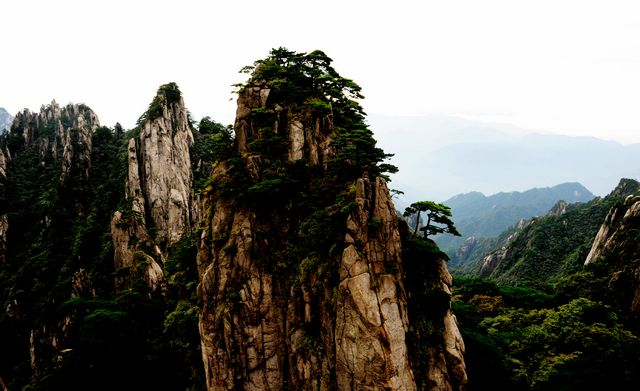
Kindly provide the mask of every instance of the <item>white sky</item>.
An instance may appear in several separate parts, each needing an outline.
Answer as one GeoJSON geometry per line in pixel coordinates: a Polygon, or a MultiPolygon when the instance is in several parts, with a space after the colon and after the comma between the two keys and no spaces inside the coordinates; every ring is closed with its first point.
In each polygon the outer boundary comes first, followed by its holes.
{"type": "Polygon", "coordinates": [[[174,81],[181,87],[187,106],[197,119],[206,114],[223,123],[231,123],[236,110],[231,84],[244,80],[237,70],[268,54],[269,48],[283,46],[296,51],[324,50],[333,60],[337,71],[361,85],[367,98],[362,102],[367,112],[388,115],[451,115],[559,133],[589,135],[626,142],[640,142],[640,1],[545,1],[477,1],[356,1],[350,0],[292,1],[199,1],[195,0],[141,1],[4,0],[0,6],[0,31],[2,54],[0,69],[0,104],[13,114],[25,107],[34,110],[55,98],[60,104],[84,102],[96,111],[103,124],[111,126],[117,121],[131,128],[150,102],[159,84],[174,81]]]}

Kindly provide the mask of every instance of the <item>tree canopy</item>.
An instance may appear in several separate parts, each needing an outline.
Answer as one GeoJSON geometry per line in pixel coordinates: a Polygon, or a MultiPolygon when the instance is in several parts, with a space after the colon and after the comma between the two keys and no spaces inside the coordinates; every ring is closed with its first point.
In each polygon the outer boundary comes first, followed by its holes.
{"type": "Polygon", "coordinates": [[[424,234],[424,237],[441,233],[449,233],[460,237],[460,235],[450,218],[452,215],[450,208],[442,204],[431,201],[418,201],[406,208],[403,217],[415,216],[414,236],[417,232],[419,228],[424,234]],[[420,226],[420,217],[421,213],[425,213],[427,217],[427,222],[421,229],[420,226]]]}
{"type": "Polygon", "coordinates": [[[291,51],[284,48],[272,49],[269,56],[241,69],[241,72],[251,74],[249,81],[237,85],[239,91],[256,84],[264,84],[270,89],[269,100],[293,107],[303,106],[315,115],[329,117],[335,132],[332,143],[335,152],[329,163],[330,174],[341,182],[354,180],[366,172],[372,177],[381,176],[388,178],[385,174],[398,172],[397,166],[384,162],[394,155],[386,153],[378,147],[371,131],[365,121],[365,112],[357,100],[365,98],[361,92],[361,87],[352,80],[341,76],[331,65],[332,61],[324,52],[317,50],[308,53],[291,51]]]}

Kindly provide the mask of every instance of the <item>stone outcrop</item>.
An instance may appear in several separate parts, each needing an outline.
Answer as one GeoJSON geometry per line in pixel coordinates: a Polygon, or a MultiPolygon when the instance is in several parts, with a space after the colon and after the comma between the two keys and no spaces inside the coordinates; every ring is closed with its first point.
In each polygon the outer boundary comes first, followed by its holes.
{"type": "Polygon", "coordinates": [[[631,227],[640,214],[640,196],[628,195],[623,204],[612,208],[607,215],[596,236],[590,251],[585,260],[584,264],[587,265],[595,261],[601,257],[606,253],[612,251],[615,247],[620,245],[619,241],[625,230],[631,227]]]}
{"type": "Polygon", "coordinates": [[[506,259],[510,249],[508,245],[504,246],[498,250],[493,252],[485,257],[484,258],[480,267],[480,275],[484,277],[491,275],[493,272],[504,259],[506,259]]]}
{"type": "Polygon", "coordinates": [[[21,133],[24,147],[28,147],[38,140],[42,166],[50,158],[57,161],[60,157],[62,181],[71,176],[76,180],[88,181],[91,162],[92,134],[100,125],[97,115],[89,108],[82,104],[71,104],[61,107],[54,99],[51,104],[42,106],[39,113],[35,114],[26,109],[22,112],[18,113],[13,121],[12,132],[21,133]]]}
{"type": "MultiPolygon", "coordinates": [[[[198,245],[199,297],[202,303],[199,326],[207,386],[207,390],[369,390],[417,390],[406,339],[410,323],[403,277],[402,248],[395,209],[384,180],[379,177],[371,181],[366,174],[354,183],[351,194],[354,207],[338,226],[338,239],[326,259],[316,259],[310,254],[299,254],[300,259],[290,259],[294,240],[300,228],[300,210],[295,198],[278,200],[258,208],[215,190],[203,200],[198,209],[208,212],[199,225],[202,229],[198,245]]],[[[266,157],[256,148],[257,142],[276,134],[287,142],[286,150],[276,158],[288,165],[302,159],[317,170],[315,175],[326,175],[326,166],[332,155],[331,139],[335,132],[331,115],[314,113],[305,108],[271,100],[271,91],[264,82],[246,87],[239,97],[236,124],[236,147],[252,183],[259,183],[265,174],[266,157]]],[[[464,363],[453,363],[462,359],[463,346],[453,316],[442,319],[447,325],[442,347],[434,348],[450,374],[452,366],[464,373],[464,363]]],[[[230,162],[217,162],[211,180],[225,188],[234,181],[230,162]]],[[[336,217],[340,206],[324,205],[323,214],[336,217]]],[[[447,383],[451,377],[447,375],[439,384],[447,383]]]]}
{"type": "Polygon", "coordinates": [[[627,300],[630,311],[634,313],[640,313],[640,236],[637,232],[640,228],[640,195],[627,195],[624,202],[611,208],[599,230],[595,238],[590,251],[585,260],[585,265],[605,260],[612,268],[611,285],[622,291],[624,296],[627,300]]]}
{"type": "Polygon", "coordinates": [[[245,89],[238,99],[235,125],[236,139],[236,145],[239,152],[245,156],[252,156],[254,152],[251,147],[250,142],[257,139],[263,138],[263,133],[268,131],[286,137],[288,144],[286,159],[291,162],[306,158],[311,166],[320,166],[326,168],[327,162],[332,153],[331,143],[333,135],[333,117],[330,113],[325,115],[315,115],[309,110],[294,110],[279,103],[269,103],[269,97],[272,90],[263,82],[245,89]],[[271,119],[270,126],[266,128],[260,125],[264,117],[271,119]]]}
{"type": "Polygon", "coordinates": [[[183,235],[191,231],[191,196],[192,176],[189,149],[193,142],[193,136],[188,121],[186,107],[177,86],[172,83],[160,87],[157,95],[141,123],[139,137],[130,139],[128,145],[128,168],[126,186],[126,197],[131,206],[130,210],[116,212],[113,216],[111,226],[112,240],[114,247],[114,260],[118,277],[116,284],[119,288],[127,288],[131,286],[132,278],[143,278],[152,292],[163,292],[164,283],[162,266],[167,247],[177,242],[183,235]],[[151,228],[155,234],[151,235],[151,228]]]}
{"type": "MultiPolygon", "coordinates": [[[[100,125],[97,115],[89,108],[82,104],[69,104],[62,107],[54,100],[48,105],[43,105],[38,113],[33,113],[26,109],[15,116],[7,144],[0,152],[0,180],[5,180],[12,154],[16,156],[29,149],[36,149],[38,170],[47,171],[51,174],[41,180],[59,182],[61,188],[69,188],[71,183],[88,183],[90,178],[92,139],[94,132],[100,125]]],[[[61,346],[64,344],[72,319],[69,315],[60,319],[49,319],[30,330],[29,347],[30,361],[34,378],[41,378],[54,367],[59,357],[61,346]]],[[[0,264],[6,263],[5,254],[7,242],[7,232],[11,229],[7,215],[0,215],[0,264]]],[[[82,200],[76,198],[70,201],[75,206],[71,209],[78,216],[83,216],[86,212],[82,200]]],[[[51,221],[51,217],[47,215],[39,222],[33,224],[41,224],[43,230],[51,221]]],[[[44,187],[51,185],[47,183],[44,187]]]]}
{"type": "Polygon", "coordinates": [[[569,204],[565,201],[564,200],[560,200],[552,207],[546,215],[547,216],[552,216],[557,217],[565,213],[569,204]]]}
{"type": "Polygon", "coordinates": [[[405,338],[409,324],[402,274],[402,251],[395,210],[384,180],[377,178],[374,184],[365,178],[357,180],[355,194],[356,210],[348,217],[345,244],[340,266],[340,280],[338,291],[336,330],[336,367],[338,388],[342,390],[375,389],[416,390],[415,381],[410,365],[405,338]],[[379,221],[380,225],[370,233],[369,221],[379,221]]]}
{"type": "MultiPolygon", "coordinates": [[[[440,333],[441,343],[427,348],[429,365],[427,376],[428,390],[441,391],[465,390],[468,380],[464,358],[465,348],[464,342],[458,328],[457,320],[449,304],[445,311],[440,325],[441,329],[440,333]]],[[[452,278],[442,258],[437,261],[440,288],[441,292],[451,296],[452,278]]]]}
{"type": "MultiPolygon", "coordinates": [[[[199,225],[204,227],[199,241],[198,264],[200,279],[198,293],[203,305],[199,324],[208,390],[242,389],[247,390],[311,389],[336,390],[335,369],[335,312],[330,307],[333,291],[322,286],[330,281],[312,272],[299,283],[290,283],[293,277],[274,274],[273,265],[284,263],[286,240],[295,234],[297,222],[275,222],[268,213],[261,212],[223,196],[206,197],[198,210],[211,210],[199,225]],[[259,233],[271,229],[274,235],[263,236],[259,233]]],[[[270,89],[261,84],[247,88],[239,97],[236,124],[236,148],[252,181],[259,182],[263,175],[263,157],[255,148],[256,143],[269,137],[271,132],[288,141],[287,151],[277,158],[289,163],[306,157],[311,165],[323,167],[329,154],[328,143],[333,130],[327,116],[316,117],[288,106],[269,101],[270,89]]],[[[219,183],[230,182],[229,169],[224,161],[213,170],[212,179],[219,183]]],[[[291,204],[286,210],[292,211],[297,207],[291,204]]]]}
{"type": "MultiPolygon", "coordinates": [[[[0,265],[3,265],[5,263],[6,251],[6,245],[8,225],[8,216],[5,214],[0,214],[0,265]]],[[[8,150],[4,148],[0,148],[0,183],[4,183],[6,181],[7,165],[10,155],[8,150]]]]}
{"type": "Polygon", "coordinates": [[[168,95],[162,109],[162,114],[156,118],[147,118],[141,128],[139,137],[134,146],[130,141],[129,148],[136,148],[139,159],[137,168],[130,158],[129,178],[133,180],[138,179],[139,183],[128,182],[129,191],[135,192],[141,190],[144,203],[150,222],[157,232],[156,239],[160,244],[172,244],[179,240],[183,233],[191,229],[190,213],[192,176],[189,149],[193,142],[193,137],[187,117],[187,112],[182,98],[173,102],[168,95]],[[138,178],[132,176],[136,170],[138,171],[138,178]]]}
{"type": "Polygon", "coordinates": [[[465,241],[456,251],[454,257],[456,259],[464,259],[468,257],[472,252],[476,246],[479,242],[478,238],[474,236],[469,236],[465,241]]]}

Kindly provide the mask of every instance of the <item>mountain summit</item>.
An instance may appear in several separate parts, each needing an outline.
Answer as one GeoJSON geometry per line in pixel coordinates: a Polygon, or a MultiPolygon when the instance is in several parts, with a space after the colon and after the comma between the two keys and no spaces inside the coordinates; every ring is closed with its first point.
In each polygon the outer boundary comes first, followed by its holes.
{"type": "Polygon", "coordinates": [[[0,313],[0,389],[63,390],[112,389],[223,390],[454,390],[466,388],[465,346],[451,308],[452,280],[444,261],[446,256],[430,241],[411,235],[405,222],[398,218],[385,179],[398,169],[385,161],[391,156],[378,147],[359,104],[360,87],[334,70],[323,52],[298,53],[278,48],[246,69],[250,79],[239,87],[235,127],[226,127],[206,117],[193,123],[176,83],[162,85],[133,130],[100,126],[97,115],[86,105],[59,106],[55,101],[33,114],[27,110],[17,115],[11,131],[0,136],[0,281],[3,307],[0,313]]]}

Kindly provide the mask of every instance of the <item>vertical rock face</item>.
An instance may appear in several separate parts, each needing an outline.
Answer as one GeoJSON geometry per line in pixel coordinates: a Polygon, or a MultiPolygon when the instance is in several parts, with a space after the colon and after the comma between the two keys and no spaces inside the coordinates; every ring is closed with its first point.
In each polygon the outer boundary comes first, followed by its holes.
{"type": "MultiPolygon", "coordinates": [[[[61,108],[54,99],[50,105],[43,105],[39,113],[32,113],[26,109],[16,115],[15,119],[11,117],[13,125],[8,139],[13,141],[7,146],[0,148],[0,181],[6,181],[8,163],[11,159],[11,147],[14,153],[18,153],[38,142],[40,168],[47,164],[60,164],[60,182],[65,183],[69,177],[74,176],[73,180],[88,182],[91,159],[92,134],[99,125],[98,117],[90,108],[81,104],[70,104],[61,108]]],[[[0,215],[0,264],[4,263],[7,235],[9,224],[7,215],[0,215]]],[[[77,213],[83,214],[82,208],[78,208],[77,213]]]]}
{"type": "MultiPolygon", "coordinates": [[[[200,331],[208,390],[242,389],[247,390],[313,389],[335,390],[335,373],[331,373],[335,355],[333,331],[336,315],[327,309],[331,293],[317,288],[319,276],[313,275],[298,284],[289,285],[288,277],[274,273],[272,265],[285,263],[286,240],[278,237],[296,236],[297,222],[277,222],[270,219],[268,213],[260,212],[225,197],[209,197],[199,209],[211,211],[199,225],[204,227],[199,243],[198,266],[201,281],[198,290],[203,306],[200,318],[200,331]],[[274,237],[261,235],[266,230],[271,230],[274,237]]],[[[322,167],[328,156],[328,140],[333,131],[326,117],[317,117],[289,106],[269,102],[270,90],[262,84],[247,88],[239,97],[236,124],[236,148],[253,183],[260,181],[265,176],[263,156],[255,149],[257,144],[275,134],[287,141],[287,147],[277,159],[290,163],[306,157],[311,165],[322,167]]],[[[230,182],[228,165],[221,163],[213,171],[212,177],[217,183],[230,182]]],[[[289,205],[289,213],[297,208],[289,205]]]]}
{"type": "Polygon", "coordinates": [[[97,115],[89,108],[82,104],[72,104],[62,107],[53,100],[50,105],[42,106],[38,114],[32,113],[26,109],[22,112],[17,114],[13,122],[12,133],[18,133],[22,135],[23,146],[28,147],[36,140],[40,140],[40,153],[43,161],[49,156],[55,159],[61,156],[61,177],[63,181],[71,175],[77,179],[88,180],[91,161],[92,135],[96,128],[100,126],[97,115]]]}
{"type": "Polygon", "coordinates": [[[139,163],[138,168],[140,183],[129,183],[130,189],[139,187],[143,194],[150,222],[157,232],[156,240],[163,244],[171,244],[179,240],[183,233],[190,229],[190,212],[192,175],[189,148],[193,143],[193,136],[189,126],[186,109],[182,98],[172,98],[168,91],[164,91],[165,97],[161,115],[155,118],[148,118],[142,126],[139,139],[136,145],[139,156],[139,163]]]}
{"type": "MultiPolygon", "coordinates": [[[[18,113],[13,121],[11,129],[4,139],[5,143],[0,154],[0,181],[4,181],[12,156],[22,165],[21,169],[27,169],[39,175],[41,192],[54,191],[64,192],[70,204],[69,214],[76,217],[83,217],[87,214],[86,203],[75,191],[78,184],[87,185],[90,178],[92,139],[95,130],[100,126],[97,115],[89,108],[82,104],[70,104],[62,107],[53,100],[50,105],[42,106],[39,113],[32,113],[28,110],[18,113]],[[20,155],[24,153],[27,158],[23,159],[20,155]],[[33,162],[28,156],[34,156],[33,162]]],[[[29,350],[31,367],[35,378],[39,378],[55,367],[61,345],[67,337],[68,327],[71,321],[70,317],[56,318],[52,317],[40,322],[30,330],[29,350]]],[[[0,215],[0,264],[7,262],[5,255],[8,245],[7,239],[13,235],[14,241],[24,239],[11,230],[25,222],[11,221],[7,215],[0,215]]],[[[52,222],[57,211],[44,209],[40,221],[32,221],[34,232],[38,232],[42,239],[52,222]]],[[[42,198],[51,203],[51,193],[42,198]]],[[[38,205],[32,204],[28,206],[38,210],[38,205]]],[[[14,300],[14,305],[19,308],[19,302],[14,300]]],[[[55,253],[51,258],[61,256],[55,253]]],[[[52,266],[42,264],[43,268],[52,266]]],[[[18,178],[22,180],[36,178],[18,178]]],[[[57,252],[54,248],[48,251],[57,252]]],[[[25,233],[18,228],[18,232],[25,233]]]]}
{"type": "Polygon", "coordinates": [[[377,178],[374,184],[365,178],[357,180],[355,199],[358,208],[347,219],[347,231],[340,269],[340,281],[338,292],[336,328],[336,368],[338,388],[342,390],[373,389],[416,390],[415,381],[410,367],[405,336],[408,330],[408,318],[405,293],[402,278],[402,251],[395,210],[384,180],[377,178]],[[376,223],[377,227],[370,227],[371,221],[376,223]]]}
{"type": "Polygon", "coordinates": [[[333,133],[333,119],[331,114],[321,115],[315,115],[311,110],[292,107],[268,102],[271,91],[264,82],[245,89],[238,100],[235,128],[237,149],[241,154],[250,156],[255,153],[250,144],[251,142],[264,137],[264,132],[269,131],[287,138],[288,144],[286,158],[290,163],[305,158],[311,166],[318,166],[325,167],[332,151],[331,144],[333,133]],[[264,117],[272,118],[270,129],[266,129],[259,124],[264,117]]]}
{"type": "Polygon", "coordinates": [[[146,281],[151,291],[161,291],[163,287],[163,277],[162,265],[166,247],[176,242],[191,229],[190,213],[192,176],[189,149],[193,142],[193,137],[188,121],[186,108],[177,86],[172,83],[160,87],[141,125],[139,137],[130,139],[128,145],[128,170],[126,186],[126,198],[131,204],[131,210],[116,212],[113,217],[111,227],[116,269],[120,271],[116,285],[120,288],[129,288],[134,274],[146,281]],[[149,233],[153,227],[155,235],[149,233]]]}
{"type": "MultiPolygon", "coordinates": [[[[205,197],[199,209],[209,211],[200,225],[202,231],[198,245],[199,295],[202,305],[199,324],[208,390],[369,390],[417,390],[406,341],[409,325],[409,317],[403,277],[402,248],[395,209],[384,180],[380,176],[371,181],[366,174],[354,183],[348,195],[351,212],[339,214],[340,206],[328,204],[316,213],[331,220],[340,216],[334,227],[337,234],[331,250],[320,259],[313,253],[301,253],[296,249],[313,244],[296,242],[299,233],[304,230],[302,201],[297,197],[254,201],[258,206],[223,193],[234,183],[234,161],[217,163],[211,178],[218,190],[205,197]]],[[[308,175],[327,175],[327,165],[333,155],[331,141],[335,134],[332,115],[318,112],[276,98],[264,82],[244,88],[238,99],[235,141],[243,172],[251,179],[247,193],[278,182],[265,178],[277,167],[291,167],[303,160],[310,168],[308,175]],[[259,144],[275,135],[287,145],[275,155],[265,155],[259,144]]],[[[455,384],[449,375],[454,367],[467,382],[462,359],[463,345],[450,311],[446,319],[445,348],[436,347],[434,351],[443,356],[447,377],[439,384],[455,384]]],[[[331,228],[321,234],[332,237],[331,228]]]]}
{"type": "MultiPolygon", "coordinates": [[[[443,316],[441,327],[441,342],[437,345],[429,346],[427,350],[428,354],[429,369],[427,375],[428,390],[442,391],[465,390],[468,382],[464,358],[465,348],[464,342],[458,328],[456,319],[451,310],[450,306],[448,306],[443,316]]],[[[437,266],[441,292],[451,296],[452,278],[447,268],[443,259],[438,259],[437,266]]]]}
{"type": "MultiPolygon", "coordinates": [[[[6,246],[8,223],[8,216],[5,214],[0,214],[0,265],[3,265],[5,263],[6,253],[6,246]]],[[[0,183],[4,183],[6,180],[7,164],[9,155],[8,150],[4,150],[3,148],[0,148],[0,183]]],[[[1,195],[4,197],[4,194],[1,195]]]]}
{"type": "MultiPolygon", "coordinates": [[[[249,390],[282,389],[288,387],[295,389],[349,390],[368,389],[416,390],[415,381],[411,370],[405,337],[408,327],[406,301],[402,277],[401,247],[395,212],[384,180],[378,177],[373,185],[365,178],[357,181],[355,198],[358,206],[346,222],[344,249],[339,266],[340,281],[337,287],[326,286],[321,290],[310,281],[290,290],[283,290],[272,273],[265,271],[257,254],[265,253],[267,244],[256,241],[256,229],[262,224],[254,212],[246,209],[235,209],[230,201],[218,199],[213,207],[213,217],[201,237],[199,248],[199,262],[201,277],[199,292],[204,304],[200,322],[203,355],[208,390],[244,389],[249,390]],[[317,341],[308,333],[309,327],[322,330],[317,341]],[[336,295],[335,307],[329,305],[333,291],[336,295]],[[368,233],[372,224],[377,225],[374,233],[368,233]],[[225,237],[225,246],[215,244],[225,237]]],[[[220,166],[213,175],[223,176],[226,172],[220,166]]]]}
{"type": "Polygon", "coordinates": [[[640,195],[629,195],[621,205],[614,206],[609,212],[595,238],[591,249],[585,260],[585,265],[600,261],[606,261],[613,267],[611,284],[621,290],[626,298],[631,312],[640,314],[640,264],[638,260],[640,256],[640,236],[637,231],[640,227],[640,195]]]}

